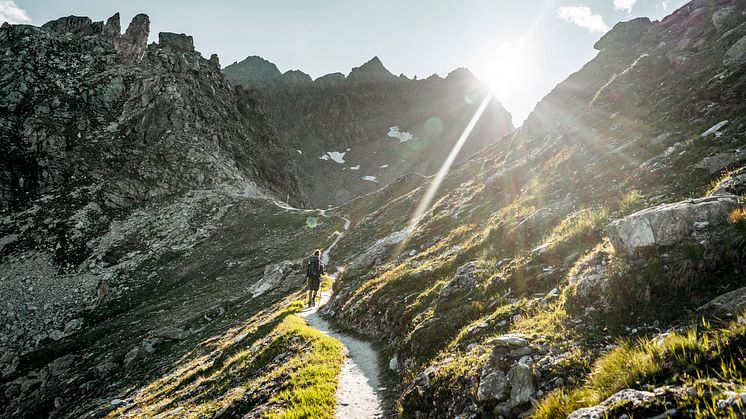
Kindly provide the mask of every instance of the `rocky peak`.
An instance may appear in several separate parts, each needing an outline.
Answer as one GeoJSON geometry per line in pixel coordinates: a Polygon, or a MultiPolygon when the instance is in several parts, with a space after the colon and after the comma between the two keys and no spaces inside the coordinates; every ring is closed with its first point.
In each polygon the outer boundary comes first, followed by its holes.
{"type": "Polygon", "coordinates": [[[376,56],[361,66],[353,68],[347,78],[347,80],[354,82],[387,81],[394,80],[397,78],[387,70],[377,56],[376,56]]]}
{"type": "Polygon", "coordinates": [[[103,22],[93,22],[89,17],[77,16],[72,16],[72,15],[48,22],[42,26],[42,28],[55,32],[63,34],[68,33],[81,36],[88,36],[101,33],[103,29],[103,22]]]}
{"type": "Polygon", "coordinates": [[[120,14],[117,12],[107,20],[103,27],[103,34],[110,37],[120,37],[121,33],[120,14]]]}
{"type": "Polygon", "coordinates": [[[652,24],[648,18],[642,17],[625,22],[620,22],[615,25],[612,30],[605,34],[594,46],[595,49],[602,50],[612,47],[621,47],[627,45],[633,45],[639,42],[642,37],[648,32],[652,24]]]}
{"type": "Polygon", "coordinates": [[[144,55],[147,46],[147,42],[150,31],[150,21],[148,15],[142,14],[138,14],[133,19],[124,34],[114,41],[114,46],[118,54],[122,57],[132,59],[139,61],[144,55]]]}
{"type": "Polygon", "coordinates": [[[176,51],[188,52],[192,52],[195,50],[192,36],[184,34],[179,34],[168,32],[159,32],[159,45],[169,48],[176,51]]]}
{"type": "Polygon", "coordinates": [[[336,73],[331,73],[320,77],[314,80],[314,84],[320,87],[330,87],[339,84],[345,80],[345,74],[338,72],[334,72],[336,73]]]}
{"type": "Polygon", "coordinates": [[[309,84],[313,82],[312,78],[307,74],[299,70],[290,70],[282,74],[282,78],[288,83],[294,85],[304,85],[309,84]]]}
{"type": "Polygon", "coordinates": [[[251,88],[264,87],[282,77],[282,73],[278,69],[275,64],[258,56],[250,56],[240,62],[236,62],[224,68],[224,73],[234,85],[240,85],[251,88]]]}

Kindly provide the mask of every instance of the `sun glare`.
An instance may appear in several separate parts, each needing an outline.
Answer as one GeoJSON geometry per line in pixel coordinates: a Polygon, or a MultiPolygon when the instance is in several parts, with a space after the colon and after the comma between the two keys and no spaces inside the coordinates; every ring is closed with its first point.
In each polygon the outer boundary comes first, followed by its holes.
{"type": "Polygon", "coordinates": [[[483,58],[484,62],[482,72],[484,80],[492,90],[493,94],[499,97],[511,95],[521,88],[526,79],[527,70],[524,57],[525,43],[522,39],[512,42],[503,42],[496,48],[491,49],[483,58]]]}

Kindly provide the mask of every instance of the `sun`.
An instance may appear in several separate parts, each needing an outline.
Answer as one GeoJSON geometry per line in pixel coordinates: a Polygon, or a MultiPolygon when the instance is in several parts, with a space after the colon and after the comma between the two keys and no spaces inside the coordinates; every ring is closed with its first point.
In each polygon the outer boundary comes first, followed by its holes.
{"type": "Polygon", "coordinates": [[[481,72],[482,80],[489,86],[495,96],[500,97],[513,95],[521,89],[527,80],[527,74],[529,70],[526,65],[525,50],[525,44],[523,40],[519,40],[512,42],[503,42],[495,48],[490,48],[482,57],[483,62],[481,72]]]}

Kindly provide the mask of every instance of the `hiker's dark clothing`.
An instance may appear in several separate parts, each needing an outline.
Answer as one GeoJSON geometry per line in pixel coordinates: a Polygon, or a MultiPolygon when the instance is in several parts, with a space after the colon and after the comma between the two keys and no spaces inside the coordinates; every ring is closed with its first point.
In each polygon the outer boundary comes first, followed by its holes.
{"type": "Polygon", "coordinates": [[[308,278],[307,285],[307,289],[311,291],[318,291],[320,286],[320,279],[324,273],[324,266],[319,257],[314,255],[309,258],[307,266],[307,270],[306,277],[308,278]]]}

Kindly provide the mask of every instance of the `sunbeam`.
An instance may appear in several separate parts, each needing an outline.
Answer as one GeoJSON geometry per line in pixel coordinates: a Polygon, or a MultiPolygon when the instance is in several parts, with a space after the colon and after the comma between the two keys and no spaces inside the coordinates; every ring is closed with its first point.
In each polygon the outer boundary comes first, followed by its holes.
{"type": "MultiPolygon", "coordinates": [[[[427,210],[460,151],[490,102],[493,98],[493,94],[487,94],[482,102],[453,147],[448,156],[431,182],[425,194],[412,215],[406,229],[407,236],[411,235],[420,220],[427,210]]],[[[401,243],[406,243],[406,239],[401,243]]]]}

